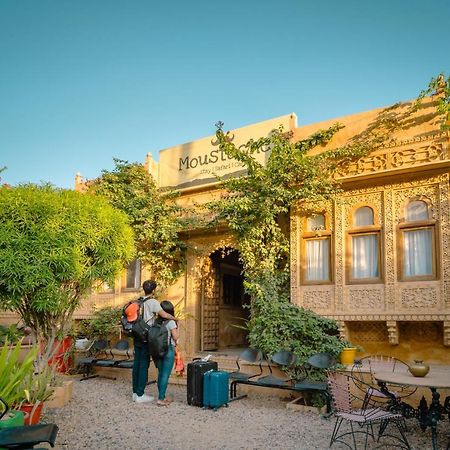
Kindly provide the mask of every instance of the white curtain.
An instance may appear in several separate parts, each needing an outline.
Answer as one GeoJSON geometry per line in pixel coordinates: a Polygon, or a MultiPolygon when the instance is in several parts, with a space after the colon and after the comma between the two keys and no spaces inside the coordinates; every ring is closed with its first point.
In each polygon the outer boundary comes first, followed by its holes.
{"type": "Polygon", "coordinates": [[[306,240],[306,279],[309,281],[326,281],[330,279],[329,274],[329,254],[330,250],[329,239],[306,240]]]}
{"type": "Polygon", "coordinates": [[[432,229],[419,229],[421,230],[405,231],[404,234],[404,275],[407,277],[432,275],[432,229]]]}
{"type": "Polygon", "coordinates": [[[378,236],[374,234],[368,235],[352,236],[352,277],[356,279],[359,278],[379,278],[378,255],[378,236]]]}

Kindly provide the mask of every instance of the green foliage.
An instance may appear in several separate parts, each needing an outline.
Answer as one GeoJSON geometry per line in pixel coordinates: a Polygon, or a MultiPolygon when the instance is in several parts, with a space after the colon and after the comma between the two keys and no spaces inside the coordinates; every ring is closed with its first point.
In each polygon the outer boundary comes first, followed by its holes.
{"type": "Polygon", "coordinates": [[[78,334],[91,340],[100,339],[107,339],[115,333],[118,333],[120,324],[120,319],[122,311],[122,307],[105,307],[94,311],[90,319],[83,319],[80,323],[78,334]]]}
{"type": "Polygon", "coordinates": [[[24,393],[21,388],[22,383],[33,374],[34,366],[33,364],[38,354],[38,347],[36,346],[29,351],[21,361],[21,344],[11,345],[6,341],[0,349],[0,396],[10,405],[22,401],[24,397],[24,393]]]}
{"type": "Polygon", "coordinates": [[[434,96],[437,103],[436,110],[443,116],[443,120],[441,124],[441,130],[450,130],[450,76],[446,78],[444,73],[440,73],[439,75],[431,79],[426,89],[422,90],[415,103],[413,109],[417,110],[422,103],[424,98],[429,95],[434,96]]]}
{"type": "Polygon", "coordinates": [[[135,246],[137,250],[137,257],[152,270],[153,276],[162,286],[168,285],[183,272],[185,261],[185,245],[180,239],[178,234],[185,224],[180,215],[181,210],[175,203],[175,192],[159,192],[152,177],[141,164],[114,159],[116,168],[112,172],[104,171],[101,177],[95,180],[90,187],[91,192],[106,197],[112,205],[126,213],[135,232],[135,246]]]}
{"type": "Polygon", "coordinates": [[[18,328],[16,324],[13,324],[9,326],[0,325],[0,345],[4,344],[7,341],[14,344],[18,342],[20,339],[24,337],[24,334],[22,330],[18,328]]]}
{"type": "Polygon", "coordinates": [[[55,389],[55,369],[47,365],[40,372],[28,374],[22,382],[19,388],[19,392],[22,396],[22,400],[21,403],[35,404],[39,402],[43,402],[50,398],[55,389]]]}
{"type": "Polygon", "coordinates": [[[0,296],[2,308],[17,312],[25,323],[34,329],[38,339],[44,338],[47,342],[47,350],[53,348],[54,339],[63,336],[70,326],[72,314],[84,296],[88,294],[91,286],[97,280],[111,282],[118,275],[125,261],[129,261],[133,255],[133,236],[125,215],[111,207],[104,199],[92,195],[57,189],[50,186],[25,185],[12,188],[0,188],[0,296]]]}

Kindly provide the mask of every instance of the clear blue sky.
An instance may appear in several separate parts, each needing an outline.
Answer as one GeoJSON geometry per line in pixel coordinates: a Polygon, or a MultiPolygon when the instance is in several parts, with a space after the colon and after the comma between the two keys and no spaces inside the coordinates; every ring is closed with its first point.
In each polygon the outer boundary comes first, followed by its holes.
{"type": "Polygon", "coordinates": [[[359,0],[230,0],[222,1],[200,0],[0,0],[0,165],[9,168],[0,175],[8,183],[49,181],[60,187],[72,188],[76,171],[90,179],[113,167],[112,157],[143,162],[147,152],[152,152],[157,160],[158,150],[213,134],[215,121],[222,120],[227,128],[235,128],[293,112],[297,113],[300,125],[367,110],[414,98],[439,71],[450,75],[450,0],[380,0],[368,2],[359,0]]]}

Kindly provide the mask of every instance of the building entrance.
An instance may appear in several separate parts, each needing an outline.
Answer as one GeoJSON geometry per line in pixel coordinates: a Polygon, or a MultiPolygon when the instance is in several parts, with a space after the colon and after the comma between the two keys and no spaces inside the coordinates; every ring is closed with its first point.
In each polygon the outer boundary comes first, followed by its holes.
{"type": "Polygon", "coordinates": [[[239,260],[239,251],[229,248],[215,250],[210,256],[210,268],[208,276],[202,280],[202,308],[201,351],[214,351],[234,347],[242,347],[248,345],[247,338],[247,331],[242,329],[251,312],[245,306],[249,302],[247,297],[244,293],[242,270],[242,266],[239,260]]]}

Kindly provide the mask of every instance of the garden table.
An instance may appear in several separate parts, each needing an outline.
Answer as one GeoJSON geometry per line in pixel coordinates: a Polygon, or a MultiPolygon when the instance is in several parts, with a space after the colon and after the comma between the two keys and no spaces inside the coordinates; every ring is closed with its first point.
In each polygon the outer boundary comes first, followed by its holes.
{"type": "Polygon", "coordinates": [[[437,389],[450,389],[450,367],[443,366],[439,367],[436,366],[431,368],[429,373],[424,377],[415,377],[406,370],[390,371],[380,371],[375,373],[374,376],[383,392],[390,397],[392,401],[391,405],[393,409],[400,409],[403,414],[407,417],[417,417],[423,432],[429,425],[432,432],[432,446],[433,450],[438,450],[437,437],[437,425],[440,420],[445,419],[444,414],[450,414],[450,406],[446,404],[445,408],[440,402],[440,395],[437,389]],[[432,400],[429,406],[424,396],[416,409],[405,403],[401,402],[390,393],[386,386],[387,383],[394,385],[407,386],[425,387],[430,389],[432,394],[432,400]]]}

